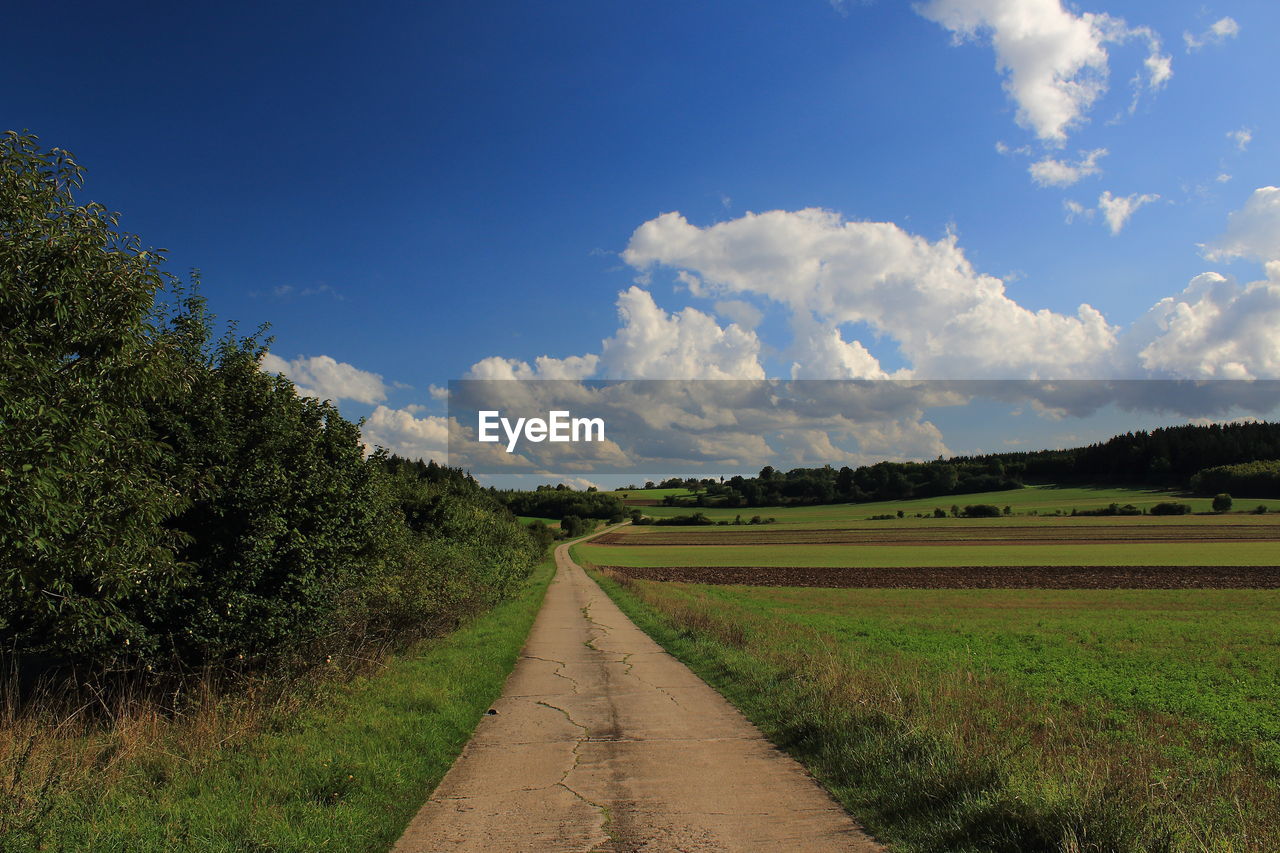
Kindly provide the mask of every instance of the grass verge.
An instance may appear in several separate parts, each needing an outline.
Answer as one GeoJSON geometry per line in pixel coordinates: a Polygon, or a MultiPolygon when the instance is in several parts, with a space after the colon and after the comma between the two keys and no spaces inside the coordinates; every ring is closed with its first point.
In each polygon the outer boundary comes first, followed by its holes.
{"type": "Polygon", "coordinates": [[[386,851],[445,773],[511,672],[555,568],[549,552],[517,594],[443,638],[425,641],[409,653],[390,658],[371,676],[324,687],[303,706],[278,707],[267,713],[236,713],[220,705],[185,719],[164,719],[154,713],[119,719],[106,733],[72,733],[22,720],[9,720],[0,755],[0,794],[9,804],[0,808],[0,851],[119,851],[386,851]]]}
{"type": "Polygon", "coordinates": [[[593,572],[594,576],[631,619],[736,704],[768,737],[801,760],[866,827],[900,851],[1260,851],[1280,849],[1280,798],[1275,774],[1248,755],[1176,715],[1138,710],[1120,715],[1107,701],[1059,702],[1022,689],[1010,679],[981,667],[935,667],[905,652],[863,657],[856,645],[814,628],[752,612],[694,586],[631,581],[620,574],[593,572]]]}

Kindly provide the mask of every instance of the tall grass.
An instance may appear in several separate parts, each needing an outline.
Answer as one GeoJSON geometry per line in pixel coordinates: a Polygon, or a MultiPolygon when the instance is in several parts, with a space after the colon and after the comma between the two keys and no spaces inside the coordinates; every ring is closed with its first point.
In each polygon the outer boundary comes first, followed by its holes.
{"type": "Polygon", "coordinates": [[[814,629],[766,618],[682,584],[656,584],[598,571],[596,577],[630,617],[732,700],[774,741],[793,753],[871,830],[903,851],[1273,851],[1280,848],[1280,795],[1274,775],[1239,749],[1220,744],[1188,720],[1158,713],[1114,715],[1104,703],[1063,704],[1035,697],[997,675],[976,667],[939,670],[905,654],[860,658],[855,647],[814,629]]]}
{"type": "Polygon", "coordinates": [[[514,596],[451,633],[397,653],[374,650],[363,660],[326,660],[286,681],[267,675],[242,676],[233,686],[212,677],[193,681],[180,697],[121,691],[110,697],[84,688],[46,687],[42,695],[8,696],[0,720],[0,850],[192,851],[379,851],[387,849],[447,769],[510,672],[555,567],[548,556],[514,596]]]}

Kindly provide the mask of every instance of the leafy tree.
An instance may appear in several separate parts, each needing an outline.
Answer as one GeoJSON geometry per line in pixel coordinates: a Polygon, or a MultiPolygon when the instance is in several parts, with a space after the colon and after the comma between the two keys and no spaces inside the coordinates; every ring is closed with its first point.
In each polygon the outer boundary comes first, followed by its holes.
{"type": "Polygon", "coordinates": [[[1213,498],[1212,505],[1213,511],[1221,513],[1230,511],[1233,503],[1232,495],[1226,493],[1219,493],[1213,498]]]}
{"type": "Polygon", "coordinates": [[[95,203],[78,204],[72,194],[82,186],[82,168],[63,149],[40,150],[36,137],[7,131],[0,140],[0,634],[9,650],[64,658],[127,659],[154,644],[127,601],[167,594],[185,579],[171,552],[179,537],[160,523],[186,502],[183,479],[163,476],[156,467],[165,449],[148,431],[142,403],[156,396],[180,392],[189,382],[150,333],[148,321],[155,294],[166,284],[159,251],[143,249],[138,238],[117,231],[118,215],[95,203]]]}

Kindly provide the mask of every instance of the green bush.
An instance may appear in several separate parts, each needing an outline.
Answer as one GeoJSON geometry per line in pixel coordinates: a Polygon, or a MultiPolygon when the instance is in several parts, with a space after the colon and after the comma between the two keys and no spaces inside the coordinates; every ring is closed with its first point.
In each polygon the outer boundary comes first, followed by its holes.
{"type": "Polygon", "coordinates": [[[1184,503],[1174,502],[1159,502],[1149,509],[1149,514],[1161,516],[1170,515],[1181,515],[1191,513],[1192,509],[1190,505],[1184,503]]]}
{"type": "Polygon", "coordinates": [[[186,577],[173,555],[179,537],[161,522],[185,504],[184,482],[166,477],[158,465],[166,450],[148,430],[141,403],[182,383],[147,326],[154,295],[166,284],[159,253],[142,249],[138,239],[116,233],[117,215],[96,204],[77,205],[72,194],[82,184],[82,170],[65,150],[40,151],[35,138],[8,132],[0,140],[0,638],[5,649],[30,656],[105,661],[155,649],[155,643],[130,602],[170,594],[186,577]]]}
{"type": "Polygon", "coordinates": [[[171,674],[233,660],[237,667],[267,665],[318,648],[335,650],[438,630],[510,594],[542,554],[546,543],[520,525],[510,511],[463,472],[365,452],[358,426],[345,420],[331,404],[299,396],[289,380],[260,371],[264,342],[230,332],[214,341],[214,321],[197,292],[186,293],[160,270],[161,257],[115,229],[117,218],[98,205],[74,203],[82,171],[65,151],[40,152],[35,139],[11,133],[0,139],[0,648],[20,658],[24,676],[74,664],[82,681],[118,670],[171,674]]]}
{"type": "Polygon", "coordinates": [[[1280,493],[1280,460],[1271,459],[1248,462],[1239,464],[1218,466],[1202,469],[1191,478],[1190,488],[1198,494],[1209,494],[1228,493],[1243,497],[1270,497],[1280,493]]]}

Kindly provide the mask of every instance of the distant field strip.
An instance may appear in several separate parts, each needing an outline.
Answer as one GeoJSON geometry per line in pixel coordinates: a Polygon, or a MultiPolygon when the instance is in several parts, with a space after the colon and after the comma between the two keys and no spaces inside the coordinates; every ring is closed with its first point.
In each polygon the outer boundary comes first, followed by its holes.
{"type": "Polygon", "coordinates": [[[674,528],[633,527],[609,534],[596,540],[599,545],[640,546],[692,546],[834,544],[972,546],[987,544],[1034,544],[1055,545],[1063,543],[1160,542],[1280,542],[1280,524],[1223,523],[1206,530],[1203,524],[1059,524],[1038,526],[982,525],[941,527],[819,528],[805,529],[750,526],[723,528],[674,528]]]}
{"type": "Polygon", "coordinates": [[[954,548],[915,543],[916,547],[891,545],[790,544],[676,546],[668,545],[645,547],[588,544],[577,546],[577,554],[593,565],[652,567],[733,566],[772,567],[861,567],[1040,566],[1280,566],[1280,543],[1272,541],[1205,542],[1201,540],[1184,542],[1011,544],[955,544],[954,548]]]}
{"type": "Polygon", "coordinates": [[[708,567],[630,567],[608,566],[600,567],[638,580],[723,585],[884,589],[1280,589],[1280,569],[1270,566],[972,566],[884,568],[708,567]]]}
{"type": "MultiPolygon", "coordinates": [[[[1058,521],[1067,523],[1086,520],[1069,517],[1070,512],[1102,509],[1113,503],[1149,509],[1158,503],[1172,501],[1187,504],[1197,513],[1209,513],[1212,501],[1209,497],[1193,497],[1160,490],[1115,488],[1029,486],[1012,490],[861,503],[770,507],[714,507],[648,505],[641,508],[645,515],[667,517],[701,512],[714,520],[732,521],[739,516],[746,522],[754,515],[775,518],[778,526],[801,527],[837,527],[896,524],[919,524],[922,520],[913,517],[918,514],[931,516],[935,509],[949,511],[952,505],[987,504],[1008,508],[1016,515],[1003,520],[1008,523],[1035,525],[1058,521]],[[907,517],[901,520],[869,521],[869,515],[896,514],[900,509],[907,517]]],[[[1247,510],[1259,505],[1269,506],[1273,512],[1280,507],[1280,498],[1236,499],[1236,510],[1247,510]]],[[[1095,524],[1102,520],[1125,524],[1132,523],[1161,522],[1161,517],[1134,516],[1089,519],[1095,524]]],[[[1198,517],[1181,517],[1179,523],[1215,523],[1216,516],[1203,515],[1198,517]]],[[[961,525],[974,523],[972,519],[936,519],[936,521],[961,525]]],[[[1276,523],[1273,516],[1258,516],[1259,523],[1276,523]]],[[[651,492],[637,492],[631,498],[658,496],[651,492]]],[[[1255,519],[1248,517],[1239,519],[1247,524],[1255,519]]]]}

